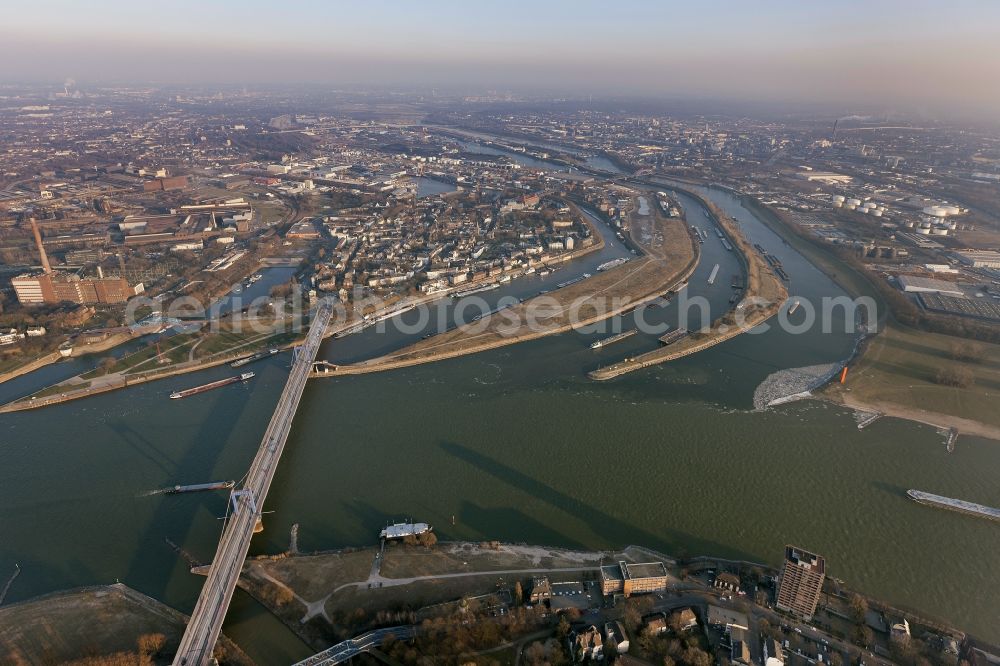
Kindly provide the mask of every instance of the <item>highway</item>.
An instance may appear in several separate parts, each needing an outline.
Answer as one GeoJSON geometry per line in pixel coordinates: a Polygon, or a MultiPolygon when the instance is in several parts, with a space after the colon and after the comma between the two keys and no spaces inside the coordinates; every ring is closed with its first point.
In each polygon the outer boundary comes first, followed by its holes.
{"type": "Polygon", "coordinates": [[[259,527],[262,508],[282,453],[308,377],[333,313],[333,304],[323,300],[316,309],[305,342],[296,349],[295,359],[287,381],[264,435],[260,446],[241,487],[231,493],[231,512],[227,519],[205,583],[184,633],[173,664],[177,666],[200,666],[209,663],[254,533],[259,527]]]}

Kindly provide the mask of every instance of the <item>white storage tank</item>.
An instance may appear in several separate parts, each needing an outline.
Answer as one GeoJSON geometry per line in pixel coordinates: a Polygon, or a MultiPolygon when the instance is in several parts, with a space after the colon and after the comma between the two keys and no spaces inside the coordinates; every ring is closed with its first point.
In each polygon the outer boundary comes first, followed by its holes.
{"type": "Polygon", "coordinates": [[[833,195],[831,198],[834,203],[843,203],[846,199],[846,197],[842,195],[833,195]]]}
{"type": "Polygon", "coordinates": [[[877,217],[881,217],[883,215],[883,211],[880,209],[872,209],[872,214],[877,217]]]}
{"type": "Polygon", "coordinates": [[[945,211],[947,215],[958,215],[962,213],[962,211],[960,207],[953,205],[946,205],[942,207],[945,211]]]}
{"type": "Polygon", "coordinates": [[[930,227],[921,227],[917,229],[917,233],[918,233],[922,235],[930,235],[931,231],[930,227]]]}
{"type": "Polygon", "coordinates": [[[923,208],[922,212],[927,215],[934,217],[945,217],[949,214],[944,206],[935,205],[923,208]]]}
{"type": "Polygon", "coordinates": [[[945,227],[935,227],[931,230],[931,234],[937,236],[948,236],[948,229],[945,227]]]}
{"type": "Polygon", "coordinates": [[[847,199],[847,204],[851,205],[855,207],[861,205],[861,201],[860,200],[855,198],[850,198],[852,199],[847,199]]]}

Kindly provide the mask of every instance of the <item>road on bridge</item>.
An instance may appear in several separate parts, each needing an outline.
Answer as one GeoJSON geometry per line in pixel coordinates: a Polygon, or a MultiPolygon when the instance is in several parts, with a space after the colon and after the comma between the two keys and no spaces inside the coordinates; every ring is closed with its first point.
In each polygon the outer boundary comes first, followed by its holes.
{"type": "Polygon", "coordinates": [[[257,453],[240,489],[232,493],[232,511],[227,520],[205,583],[184,633],[173,663],[177,666],[201,666],[209,663],[249,548],[250,541],[260,521],[262,506],[269,490],[308,377],[333,313],[333,303],[323,300],[316,309],[305,342],[297,349],[293,366],[257,453]]]}

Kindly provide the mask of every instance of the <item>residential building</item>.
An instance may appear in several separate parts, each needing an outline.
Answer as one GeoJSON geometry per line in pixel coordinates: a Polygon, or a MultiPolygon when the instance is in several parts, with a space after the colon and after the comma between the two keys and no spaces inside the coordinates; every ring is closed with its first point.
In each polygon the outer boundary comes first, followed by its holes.
{"type": "Polygon", "coordinates": [[[534,577],[532,584],[532,588],[529,597],[529,602],[534,605],[542,602],[552,597],[552,589],[548,577],[534,577]]]}
{"type": "Polygon", "coordinates": [[[676,624],[681,631],[687,631],[696,627],[698,623],[697,618],[693,610],[689,607],[675,610],[671,616],[671,622],[676,624]]]}
{"type": "Polygon", "coordinates": [[[605,623],[605,636],[609,644],[613,644],[617,652],[621,654],[629,651],[629,639],[624,627],[620,621],[615,621],[605,623]]]}
{"type": "Polygon", "coordinates": [[[603,641],[601,633],[596,626],[591,626],[573,635],[570,644],[571,650],[574,660],[579,662],[587,659],[598,660],[603,659],[603,641]]]}
{"type": "Polygon", "coordinates": [[[786,546],[785,559],[780,579],[777,598],[777,608],[797,615],[808,621],[812,619],[819,601],[825,576],[825,558],[794,546],[786,546]]]}

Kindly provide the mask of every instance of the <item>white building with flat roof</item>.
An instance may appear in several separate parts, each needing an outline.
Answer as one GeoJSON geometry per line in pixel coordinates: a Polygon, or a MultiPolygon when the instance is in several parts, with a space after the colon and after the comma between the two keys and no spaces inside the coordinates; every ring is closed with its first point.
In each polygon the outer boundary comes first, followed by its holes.
{"type": "Polygon", "coordinates": [[[942,280],[915,276],[900,275],[897,279],[901,289],[905,292],[910,293],[939,293],[944,295],[960,297],[965,295],[963,291],[958,288],[956,284],[942,280]]]}
{"type": "Polygon", "coordinates": [[[960,250],[955,252],[956,257],[965,264],[977,268],[981,268],[1000,269],[1000,252],[993,250],[960,250]]]}

